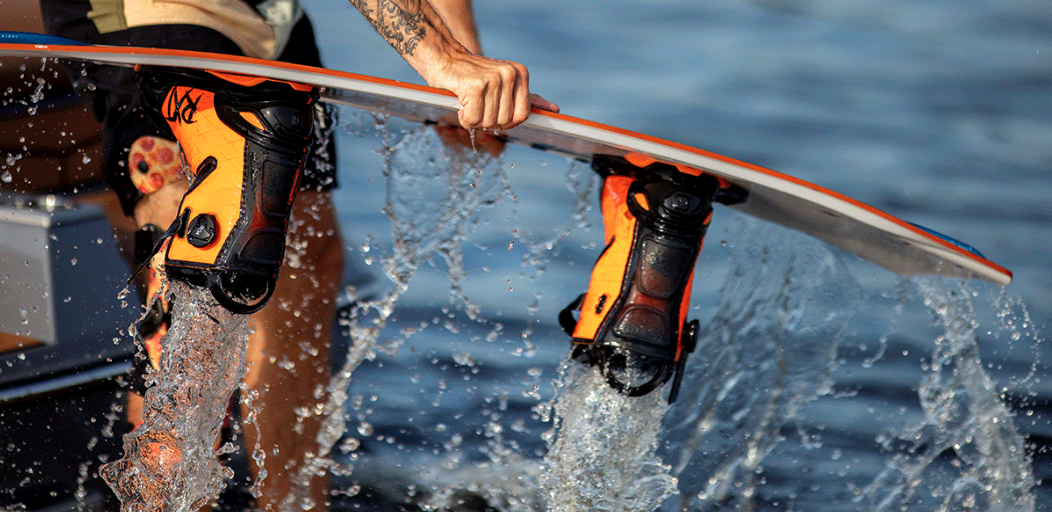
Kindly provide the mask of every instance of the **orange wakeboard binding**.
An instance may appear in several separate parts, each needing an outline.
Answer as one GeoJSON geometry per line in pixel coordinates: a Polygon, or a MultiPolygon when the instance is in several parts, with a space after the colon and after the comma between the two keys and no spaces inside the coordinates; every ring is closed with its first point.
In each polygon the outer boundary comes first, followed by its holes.
{"type": "Polygon", "coordinates": [[[245,314],[259,310],[271,296],[283,260],[286,233],[290,212],[311,140],[314,104],[318,96],[316,88],[299,84],[232,74],[142,67],[140,71],[140,86],[147,111],[171,131],[181,148],[192,176],[190,186],[180,205],[178,216],[163,238],[170,241],[165,254],[165,269],[168,277],[209,288],[216,300],[230,311],[245,314]]]}
{"type": "Polygon", "coordinates": [[[598,367],[611,387],[629,396],[645,396],[674,377],[668,401],[673,402],[677,396],[687,356],[694,348],[699,327],[698,320],[687,322],[693,271],[712,213],[712,201],[733,202],[726,182],[693,169],[665,164],[643,155],[630,154],[625,157],[596,156],[591,166],[604,177],[601,202],[606,244],[593,269],[588,290],[560,313],[560,324],[572,338],[574,359],[598,367]]]}

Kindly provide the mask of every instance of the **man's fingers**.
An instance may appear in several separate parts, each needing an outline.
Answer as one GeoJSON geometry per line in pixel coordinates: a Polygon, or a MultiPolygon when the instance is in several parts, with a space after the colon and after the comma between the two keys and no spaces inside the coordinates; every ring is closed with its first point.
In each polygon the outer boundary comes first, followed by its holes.
{"type": "Polygon", "coordinates": [[[478,127],[484,129],[495,129],[513,126],[518,123],[515,120],[515,103],[517,91],[521,84],[520,70],[512,63],[501,61],[493,61],[496,65],[492,71],[487,87],[487,93],[485,97],[485,112],[482,123],[478,127]]]}
{"type": "Polygon", "coordinates": [[[547,100],[536,94],[529,94],[529,99],[530,107],[542,110],[558,113],[560,109],[558,105],[547,100]]]}
{"type": "Polygon", "coordinates": [[[458,118],[461,126],[467,129],[474,129],[484,124],[486,112],[487,92],[488,82],[481,77],[472,77],[457,84],[458,88],[453,90],[457,95],[462,107],[458,112],[458,118]]]}
{"type": "Polygon", "coordinates": [[[511,91],[508,104],[509,112],[508,110],[509,117],[501,126],[502,129],[509,129],[525,121],[529,114],[530,107],[529,98],[529,75],[527,69],[522,64],[516,63],[511,63],[516,71],[515,80],[511,91]]]}
{"type": "Polygon", "coordinates": [[[517,90],[520,86],[519,70],[513,67],[507,69],[502,73],[501,96],[499,106],[499,111],[494,128],[507,128],[516,124],[515,117],[517,90]]]}
{"type": "Polygon", "coordinates": [[[458,119],[461,126],[468,130],[473,130],[480,125],[482,118],[481,111],[477,108],[473,107],[473,104],[463,105],[464,101],[465,100],[461,99],[462,107],[458,112],[458,119]]]}
{"type": "Polygon", "coordinates": [[[514,71],[507,66],[502,65],[495,69],[494,79],[491,81],[484,124],[481,128],[488,129],[499,128],[510,116],[507,112],[510,97],[513,92],[514,85],[514,71]]]}

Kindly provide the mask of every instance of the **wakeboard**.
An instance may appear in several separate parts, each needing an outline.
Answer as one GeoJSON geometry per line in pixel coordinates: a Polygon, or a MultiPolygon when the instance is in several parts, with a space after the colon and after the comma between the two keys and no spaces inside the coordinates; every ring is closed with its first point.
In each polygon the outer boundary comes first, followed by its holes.
{"type": "MultiPolygon", "coordinates": [[[[729,183],[738,196],[726,206],[764,220],[802,232],[904,276],[935,275],[967,279],[978,278],[1004,287],[1011,282],[1012,273],[964,243],[903,220],[864,203],[807,181],[719,154],[592,121],[535,109],[527,121],[498,135],[509,142],[588,162],[600,157],[625,158],[665,163],[685,170],[713,175],[729,183]]],[[[176,50],[88,45],[54,36],[14,32],[0,32],[0,56],[71,59],[123,66],[146,65],[177,67],[242,74],[319,86],[324,101],[391,115],[413,122],[438,123],[453,121],[460,106],[456,97],[449,92],[420,85],[325,69],[245,57],[176,50]]]]}

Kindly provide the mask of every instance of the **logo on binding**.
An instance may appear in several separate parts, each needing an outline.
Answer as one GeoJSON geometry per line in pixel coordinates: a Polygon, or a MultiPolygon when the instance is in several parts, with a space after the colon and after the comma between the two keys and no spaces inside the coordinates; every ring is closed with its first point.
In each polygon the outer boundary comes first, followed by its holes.
{"type": "Polygon", "coordinates": [[[194,89],[185,89],[184,93],[180,95],[179,92],[180,88],[174,88],[167,97],[163,111],[165,119],[170,122],[178,121],[183,124],[191,124],[194,122],[193,118],[198,108],[198,104],[205,93],[199,93],[195,98],[190,96],[194,89]]]}
{"type": "Polygon", "coordinates": [[[216,238],[218,233],[217,221],[214,215],[208,214],[202,214],[197,216],[191,221],[188,227],[186,238],[191,245],[198,248],[204,248],[211,244],[216,238]]]}

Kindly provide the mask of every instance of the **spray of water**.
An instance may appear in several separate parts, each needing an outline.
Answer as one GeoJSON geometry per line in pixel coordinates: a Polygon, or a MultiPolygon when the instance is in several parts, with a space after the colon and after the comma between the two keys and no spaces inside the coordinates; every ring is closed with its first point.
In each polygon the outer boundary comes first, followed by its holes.
{"type": "Polygon", "coordinates": [[[816,241],[801,241],[782,229],[741,218],[733,231],[739,240],[730,248],[730,266],[718,297],[713,317],[704,324],[696,350],[689,362],[680,397],[666,416],[661,437],[666,440],[659,453],[670,466],[670,474],[679,481],[679,497],[666,500],[672,510],[749,509],[757,491],[758,468],[782,439],[782,428],[790,423],[803,405],[830,390],[829,375],[836,366],[837,346],[860,295],[838,257],[816,241]]]}
{"type": "MultiPolygon", "coordinates": [[[[485,461],[463,464],[454,447],[446,448],[452,462],[417,467],[422,487],[410,486],[410,501],[426,510],[447,510],[471,505],[509,511],[628,510],[764,510],[763,495],[770,492],[763,468],[793,434],[793,423],[804,423],[801,411],[814,400],[836,401],[834,378],[850,320],[867,300],[841,255],[816,241],[740,217],[728,237],[733,240],[727,273],[688,367],[679,401],[670,408],[661,392],[640,398],[627,398],[612,391],[594,370],[568,361],[561,367],[556,396],[542,414],[553,419],[548,452],[540,462],[519,452],[504,437],[499,406],[486,425],[485,461]]],[[[973,306],[968,288],[948,289],[945,280],[923,280],[899,286],[890,324],[860,367],[880,365],[895,329],[907,329],[898,322],[907,301],[919,296],[946,330],[936,341],[917,393],[925,418],[918,424],[893,433],[891,437],[913,448],[891,456],[850,505],[882,510],[1033,510],[1033,482],[1024,447],[997,390],[978,359],[973,306]]],[[[349,476],[352,468],[333,463],[333,450],[353,451],[360,443],[345,435],[357,411],[363,437],[370,428],[348,399],[352,373],[379,350],[392,355],[413,331],[405,330],[394,339],[381,342],[382,333],[419,266],[439,256],[447,265],[450,302],[463,307],[472,321],[487,322],[480,307],[467,298],[461,283],[467,274],[461,249],[479,224],[478,211],[513,195],[499,163],[480,153],[447,153],[427,127],[406,132],[395,142],[386,135],[383,151],[388,196],[384,210],[392,224],[392,253],[381,260],[395,287],[375,298],[358,297],[341,323],[354,340],[345,363],[330,381],[316,457],[300,468],[302,482],[320,471],[349,476]]],[[[534,239],[527,229],[513,235],[529,251],[522,263],[542,274],[552,250],[583,224],[595,177],[573,165],[568,176],[575,199],[570,227],[554,238],[534,239]]],[[[198,467],[211,467],[212,474],[200,480],[217,489],[214,455],[209,444],[198,467]]],[[[805,426],[796,427],[803,447],[824,453],[821,441],[803,434],[805,426]]],[[[151,470],[142,460],[133,469],[107,470],[112,482],[126,474],[151,470]]],[[[153,441],[142,433],[125,442],[130,454],[153,441]]],[[[161,450],[160,457],[139,459],[169,461],[171,453],[161,450]]],[[[182,503],[201,502],[187,494],[182,503]]],[[[1034,370],[1020,384],[1033,380],[1034,370]]]]}
{"type": "Polygon", "coordinates": [[[401,134],[397,141],[386,123],[377,118],[376,126],[383,140],[384,173],[387,183],[387,199],[384,210],[391,222],[393,253],[383,259],[383,268],[394,286],[378,297],[358,297],[353,289],[346,292],[353,306],[338,320],[352,341],[342,367],[337,370],[326,389],[328,399],[319,413],[325,419],[317,439],[318,447],[314,457],[300,468],[296,479],[308,483],[312,474],[331,471],[341,476],[350,476],[352,468],[340,466],[333,461],[332,453],[346,432],[351,416],[348,412],[348,391],[354,371],[366,360],[375,358],[377,349],[392,357],[411,332],[403,332],[397,339],[381,341],[381,335],[420,264],[440,255],[447,264],[451,302],[462,304],[472,319],[477,318],[480,309],[464,294],[460,283],[465,274],[461,244],[468,239],[478,223],[478,210],[497,202],[507,191],[507,178],[499,169],[498,162],[486,154],[462,151],[444,146],[431,127],[423,127],[401,134]]]}
{"type": "Polygon", "coordinates": [[[669,474],[669,467],[658,459],[655,453],[658,442],[658,428],[668,408],[661,393],[653,393],[639,398],[627,397],[613,390],[596,369],[568,361],[564,366],[562,385],[555,405],[557,437],[545,458],[548,473],[542,482],[549,512],[566,512],[584,510],[607,511],[652,511],[669,496],[676,493],[677,480],[669,474]]]}
{"type": "Polygon", "coordinates": [[[219,492],[230,471],[221,467],[216,459],[215,443],[232,395],[244,374],[247,336],[245,316],[232,314],[217,304],[208,291],[173,281],[170,287],[173,303],[173,323],[163,341],[160,371],[152,373],[149,378],[153,381],[145,396],[143,424],[124,437],[124,457],[102,467],[102,475],[120,499],[122,512],[162,511],[177,512],[196,510],[219,492]]]}
{"type": "Polygon", "coordinates": [[[945,331],[936,338],[918,393],[924,419],[899,434],[898,438],[908,443],[908,448],[890,459],[886,467],[866,490],[866,497],[878,511],[923,510],[953,511],[970,510],[1031,511],[1035,508],[1034,479],[1024,441],[1017,431],[1012,415],[1002,401],[1002,390],[987,373],[979,356],[976,315],[973,302],[975,293],[963,282],[926,278],[915,281],[924,303],[945,331]]]}
{"type": "Polygon", "coordinates": [[[462,246],[479,225],[479,210],[493,206],[510,192],[507,176],[496,159],[487,154],[446,147],[431,127],[423,126],[404,134],[397,142],[385,141],[384,170],[387,186],[387,199],[384,210],[390,220],[394,252],[385,263],[385,270],[396,284],[405,287],[419,265],[439,256],[447,263],[451,303],[463,303],[470,318],[476,319],[480,308],[463,293],[462,282],[465,276],[462,246]]]}

